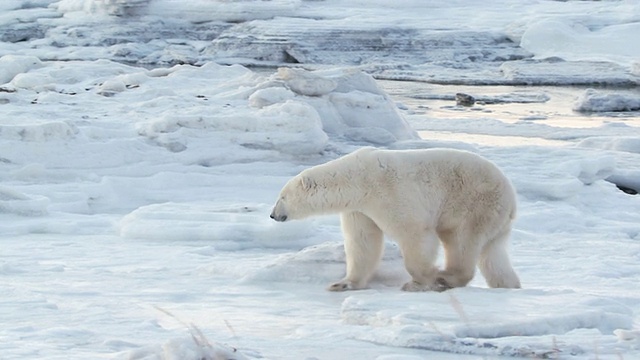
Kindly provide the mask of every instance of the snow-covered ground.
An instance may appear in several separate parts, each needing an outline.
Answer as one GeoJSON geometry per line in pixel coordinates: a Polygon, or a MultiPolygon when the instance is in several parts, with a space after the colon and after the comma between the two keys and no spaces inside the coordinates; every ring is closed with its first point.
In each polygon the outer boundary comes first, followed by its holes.
{"type": "Polygon", "coordinates": [[[640,43],[640,3],[631,0],[589,1],[395,1],[391,9],[387,1],[3,0],[0,5],[0,359],[407,359],[487,359],[501,356],[562,359],[640,359],[640,197],[631,194],[640,190],[640,43]],[[519,290],[488,289],[479,275],[469,287],[438,293],[404,293],[398,288],[407,278],[398,250],[391,240],[370,290],[341,293],[326,292],[326,285],[344,276],[344,257],[338,219],[335,215],[288,223],[273,223],[268,214],[282,184],[302,169],[337,157],[365,145],[399,149],[449,146],[477,152],[499,164],[518,190],[519,215],[511,241],[512,259],[524,286],[519,290]],[[471,94],[477,102],[472,107],[456,106],[456,92],[471,94]],[[241,65],[280,66],[249,69],[241,65]],[[569,84],[596,87],[560,87],[569,84]]]}

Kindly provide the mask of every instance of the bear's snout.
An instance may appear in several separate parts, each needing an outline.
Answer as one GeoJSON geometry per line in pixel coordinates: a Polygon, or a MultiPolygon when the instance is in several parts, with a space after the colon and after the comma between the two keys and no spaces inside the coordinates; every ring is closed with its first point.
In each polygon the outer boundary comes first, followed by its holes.
{"type": "Polygon", "coordinates": [[[282,222],[286,221],[287,217],[286,215],[274,215],[274,213],[273,212],[270,216],[270,218],[276,220],[274,221],[282,222]]]}
{"type": "Polygon", "coordinates": [[[287,215],[277,215],[276,212],[276,208],[274,208],[270,215],[270,218],[274,220],[279,222],[283,222],[287,220],[287,215]]]}

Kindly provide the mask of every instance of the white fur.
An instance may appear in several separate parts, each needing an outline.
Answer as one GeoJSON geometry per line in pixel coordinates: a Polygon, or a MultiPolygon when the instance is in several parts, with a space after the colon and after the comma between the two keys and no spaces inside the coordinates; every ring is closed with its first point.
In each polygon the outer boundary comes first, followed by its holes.
{"type": "Polygon", "coordinates": [[[473,278],[477,264],[490,287],[519,288],[520,283],[507,255],[507,242],[516,210],[516,197],[511,183],[493,163],[473,153],[450,149],[406,150],[379,150],[372,148],[364,148],[343,157],[303,171],[285,185],[271,215],[277,221],[293,220],[319,214],[340,213],[345,243],[347,269],[346,278],[328,287],[333,291],[365,288],[381,258],[383,249],[383,233],[394,239],[402,251],[406,268],[413,279],[402,288],[407,291],[445,290],[449,288],[465,286],[473,278]],[[440,241],[443,245],[446,258],[445,270],[440,271],[434,266],[440,241]]]}

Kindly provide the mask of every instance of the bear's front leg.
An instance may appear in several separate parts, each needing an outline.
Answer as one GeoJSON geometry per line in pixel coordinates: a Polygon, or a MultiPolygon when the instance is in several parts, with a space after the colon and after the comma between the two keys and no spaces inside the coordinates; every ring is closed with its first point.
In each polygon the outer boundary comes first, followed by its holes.
{"type": "Polygon", "coordinates": [[[355,290],[365,288],[382,257],[384,245],[384,238],[383,233],[377,225],[368,217],[360,212],[347,212],[341,214],[341,225],[344,238],[344,245],[347,269],[345,278],[338,282],[333,284],[328,287],[328,291],[340,291],[355,290]]]}
{"type": "Polygon", "coordinates": [[[421,235],[408,233],[406,237],[398,237],[398,242],[404,258],[405,267],[413,279],[402,286],[402,290],[414,292],[423,291],[443,291],[447,289],[441,284],[437,280],[438,269],[434,266],[437,255],[439,240],[435,232],[427,231],[421,235]]]}

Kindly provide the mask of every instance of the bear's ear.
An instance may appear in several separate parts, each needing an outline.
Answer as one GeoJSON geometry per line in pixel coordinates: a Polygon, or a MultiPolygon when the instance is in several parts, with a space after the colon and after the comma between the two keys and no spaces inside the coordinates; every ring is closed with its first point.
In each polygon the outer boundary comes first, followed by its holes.
{"type": "Polygon", "coordinates": [[[302,188],[305,190],[309,190],[315,187],[316,187],[316,183],[311,177],[307,176],[302,176],[301,179],[302,188]]]}

